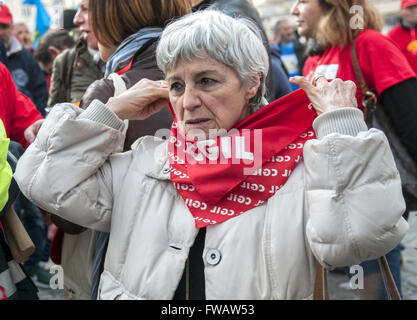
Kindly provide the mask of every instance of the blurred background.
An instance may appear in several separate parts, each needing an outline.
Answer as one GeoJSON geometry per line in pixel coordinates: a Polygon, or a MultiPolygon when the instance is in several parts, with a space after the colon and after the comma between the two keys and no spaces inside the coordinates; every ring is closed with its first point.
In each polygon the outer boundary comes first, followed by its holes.
{"type": "MultiPolygon", "coordinates": [[[[2,2],[9,6],[12,13],[16,20],[24,20],[31,31],[36,29],[37,10],[39,10],[39,4],[43,5],[49,15],[51,28],[62,28],[63,24],[63,11],[67,9],[74,9],[76,6],[76,0],[3,0],[2,2]]],[[[286,17],[293,19],[290,14],[290,9],[295,0],[250,0],[258,9],[264,22],[264,26],[268,35],[272,39],[272,29],[275,23],[279,18],[286,17]]],[[[391,27],[395,25],[398,20],[398,13],[401,0],[371,0],[374,4],[384,16],[386,24],[383,32],[387,32],[391,27]]]]}

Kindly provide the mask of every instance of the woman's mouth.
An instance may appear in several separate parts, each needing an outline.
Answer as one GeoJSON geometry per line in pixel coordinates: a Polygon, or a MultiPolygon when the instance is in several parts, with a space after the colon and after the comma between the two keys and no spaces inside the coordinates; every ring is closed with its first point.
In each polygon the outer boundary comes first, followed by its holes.
{"type": "Polygon", "coordinates": [[[208,123],[211,120],[207,118],[196,118],[198,119],[193,119],[185,121],[185,125],[191,128],[201,127],[208,123]]]}
{"type": "Polygon", "coordinates": [[[82,36],[84,40],[87,40],[88,36],[89,38],[90,31],[86,30],[82,30],[83,33],[82,36]]]}

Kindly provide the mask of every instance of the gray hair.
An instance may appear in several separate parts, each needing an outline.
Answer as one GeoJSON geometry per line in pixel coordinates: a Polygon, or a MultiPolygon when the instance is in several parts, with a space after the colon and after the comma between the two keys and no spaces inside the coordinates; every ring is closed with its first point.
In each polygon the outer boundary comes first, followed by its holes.
{"type": "Polygon", "coordinates": [[[250,108],[253,113],[267,103],[264,97],[266,89],[265,82],[269,67],[269,60],[267,52],[263,44],[260,32],[255,23],[245,18],[233,18],[217,10],[204,10],[195,13],[189,14],[169,24],[163,32],[156,53],[158,67],[165,73],[174,70],[179,60],[190,61],[194,58],[204,58],[208,56],[235,70],[242,84],[255,83],[260,75],[260,86],[256,95],[249,103],[250,108]]]}

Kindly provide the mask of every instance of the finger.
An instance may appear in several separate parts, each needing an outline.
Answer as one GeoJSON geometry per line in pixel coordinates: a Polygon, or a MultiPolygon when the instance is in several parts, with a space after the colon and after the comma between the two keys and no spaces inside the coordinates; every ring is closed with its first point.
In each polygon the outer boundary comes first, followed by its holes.
{"type": "Polygon", "coordinates": [[[167,87],[156,87],[152,89],[148,96],[148,105],[160,99],[167,100],[169,99],[169,91],[167,87]]]}
{"type": "Polygon", "coordinates": [[[356,87],[356,85],[353,81],[349,80],[348,80],[344,82],[347,87],[350,88],[355,91],[356,94],[357,85],[356,87]]]}
{"type": "Polygon", "coordinates": [[[314,91],[314,88],[312,84],[304,77],[298,76],[294,76],[296,77],[292,77],[289,79],[290,83],[296,84],[297,85],[308,94],[310,92],[314,91]]]}
{"type": "Polygon", "coordinates": [[[141,120],[145,119],[154,114],[159,112],[160,111],[169,104],[169,100],[165,99],[159,99],[153,102],[154,103],[149,104],[147,108],[142,110],[143,111],[138,111],[137,119],[140,120],[141,120]]]}
{"type": "Polygon", "coordinates": [[[27,128],[29,129],[25,131],[24,135],[27,142],[31,144],[35,139],[36,135],[33,131],[33,128],[27,128]]]}
{"type": "Polygon", "coordinates": [[[33,128],[33,133],[37,136],[38,133],[42,125],[42,122],[38,122],[40,123],[36,123],[33,128]]]}
{"type": "Polygon", "coordinates": [[[327,79],[323,73],[319,72],[313,77],[312,81],[312,85],[316,87],[321,87],[329,83],[327,79]]]}

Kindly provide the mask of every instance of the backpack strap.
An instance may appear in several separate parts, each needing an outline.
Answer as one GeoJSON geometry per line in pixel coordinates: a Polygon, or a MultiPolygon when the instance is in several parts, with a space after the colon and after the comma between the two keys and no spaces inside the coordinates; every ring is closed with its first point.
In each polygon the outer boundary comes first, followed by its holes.
{"type": "Polygon", "coordinates": [[[114,93],[114,97],[116,97],[118,96],[127,90],[126,84],[119,74],[115,73],[113,73],[108,76],[108,79],[112,80],[114,85],[115,90],[114,93]]]}

